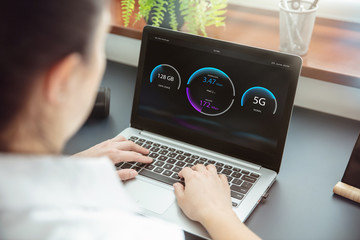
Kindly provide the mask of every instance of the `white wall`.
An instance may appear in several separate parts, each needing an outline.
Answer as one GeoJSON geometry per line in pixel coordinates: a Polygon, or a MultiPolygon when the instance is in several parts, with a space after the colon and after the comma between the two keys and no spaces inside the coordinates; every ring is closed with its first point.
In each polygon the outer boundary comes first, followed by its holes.
{"type": "MultiPolygon", "coordinates": [[[[295,105],[299,106],[348,118],[358,120],[360,121],[360,89],[334,84],[309,78],[301,77],[299,83],[295,101],[295,105]]],[[[106,54],[108,59],[133,66],[137,66],[140,50],[140,40],[125,37],[112,34],[109,34],[107,39],[106,48],[106,54]]]]}
{"type": "MultiPolygon", "coordinates": [[[[322,17],[352,22],[360,23],[360,0],[319,0],[318,5],[319,3],[319,9],[316,16],[322,17]]],[[[229,3],[246,6],[274,10],[278,10],[278,5],[281,0],[229,0],[229,3]]],[[[312,2],[315,0],[307,0],[312,2]]]]}

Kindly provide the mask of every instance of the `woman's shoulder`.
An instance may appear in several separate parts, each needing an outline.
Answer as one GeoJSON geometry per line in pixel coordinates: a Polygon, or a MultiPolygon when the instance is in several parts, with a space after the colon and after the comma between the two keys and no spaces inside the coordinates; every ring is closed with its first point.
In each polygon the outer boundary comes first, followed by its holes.
{"type": "Polygon", "coordinates": [[[31,206],[42,206],[44,205],[52,207],[72,206],[91,207],[101,207],[105,206],[115,208],[121,208],[118,202],[122,200],[131,205],[130,210],[134,207],[123,188],[112,163],[108,158],[75,158],[67,156],[42,156],[28,155],[0,154],[0,191],[1,195],[6,197],[0,199],[0,204],[4,206],[21,208],[25,208],[31,206]]]}

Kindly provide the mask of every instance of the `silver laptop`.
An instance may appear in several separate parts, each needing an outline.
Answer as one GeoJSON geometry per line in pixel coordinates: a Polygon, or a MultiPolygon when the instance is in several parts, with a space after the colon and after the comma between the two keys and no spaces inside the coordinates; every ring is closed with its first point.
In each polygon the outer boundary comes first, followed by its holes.
{"type": "Polygon", "coordinates": [[[137,163],[122,163],[115,165],[118,169],[133,168],[140,172],[136,179],[125,182],[125,187],[142,209],[142,214],[178,224],[187,232],[205,238],[210,237],[201,225],[188,219],[177,206],[172,184],[181,180],[177,174],[183,167],[190,167],[198,163],[215,165],[219,173],[225,174],[228,178],[231,189],[233,209],[241,220],[245,221],[261,199],[267,194],[279,171],[296,89],[302,62],[300,57],[276,52],[153,27],[144,27],[130,127],[119,134],[150,150],[150,155],[155,161],[149,165],[137,163]]]}

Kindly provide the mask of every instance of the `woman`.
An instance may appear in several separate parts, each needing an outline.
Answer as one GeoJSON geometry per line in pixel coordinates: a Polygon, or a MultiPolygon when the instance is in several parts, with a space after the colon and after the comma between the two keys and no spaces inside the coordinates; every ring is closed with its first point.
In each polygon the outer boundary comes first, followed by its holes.
{"type": "MultiPolygon", "coordinates": [[[[134,161],[150,163],[147,150],[121,137],[117,137],[100,144],[71,158],[60,155],[66,142],[81,126],[89,114],[105,67],[104,46],[106,34],[110,24],[109,3],[103,0],[68,0],[56,1],[34,0],[6,0],[1,3],[0,14],[0,79],[1,83],[0,96],[0,149],[2,153],[0,157],[0,239],[179,239],[183,238],[182,231],[175,226],[156,220],[144,218],[135,214],[136,208],[128,198],[117,178],[113,164],[122,161],[134,161]]],[[[232,210],[230,192],[226,177],[218,175],[214,166],[197,165],[191,169],[186,167],[178,174],[185,179],[186,187],[180,184],[174,184],[174,190],[180,207],[188,217],[203,224],[214,239],[257,239],[255,235],[240,222],[232,210]]],[[[136,177],[137,173],[133,170],[122,170],[117,173],[123,180],[136,177]]]]}

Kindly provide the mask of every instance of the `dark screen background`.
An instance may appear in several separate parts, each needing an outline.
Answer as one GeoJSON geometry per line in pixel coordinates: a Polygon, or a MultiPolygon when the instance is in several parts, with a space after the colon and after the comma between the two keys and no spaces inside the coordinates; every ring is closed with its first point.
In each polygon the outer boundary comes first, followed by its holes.
{"type": "MultiPolygon", "coordinates": [[[[273,59],[268,59],[257,56],[248,56],[219,47],[221,53],[214,53],[211,47],[193,43],[187,43],[186,40],[172,39],[165,41],[157,39],[155,35],[149,35],[144,58],[143,71],[139,72],[141,80],[136,116],[144,122],[148,121],[155,125],[172,127],[177,129],[179,134],[191,134],[191,138],[195,138],[199,141],[206,143],[209,137],[218,143],[216,147],[223,148],[219,145],[228,143],[235,147],[239,147],[239,152],[243,149],[250,149],[273,157],[280,151],[282,155],[283,144],[280,140],[287,131],[288,123],[288,118],[284,116],[288,94],[288,90],[291,86],[290,79],[294,79],[294,70],[291,71],[291,65],[288,69],[272,64],[273,59]],[[218,116],[207,116],[196,111],[190,103],[186,94],[186,89],[189,78],[194,72],[205,67],[211,67],[221,70],[229,76],[235,88],[235,99],[229,110],[218,116]],[[256,86],[266,88],[275,95],[277,103],[277,110],[275,114],[262,114],[241,106],[241,99],[246,90],[256,86]],[[151,72],[160,64],[169,64],[177,70],[181,78],[181,84],[179,89],[175,88],[168,89],[160,87],[155,83],[150,81],[151,72]]],[[[286,110],[289,117],[292,105],[286,110]]],[[[293,102],[293,95],[289,98],[293,102]]],[[[230,96],[222,96],[225,98],[230,96]]]]}

